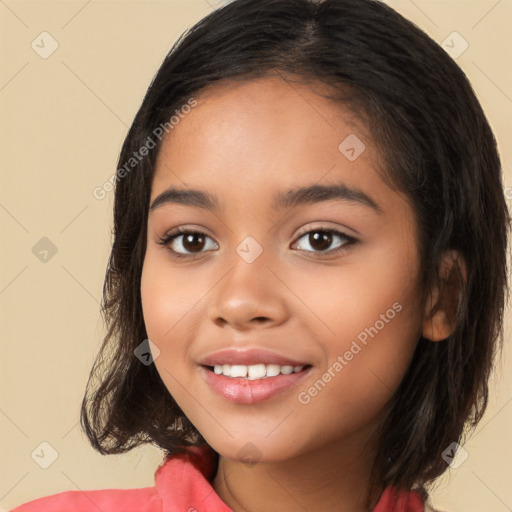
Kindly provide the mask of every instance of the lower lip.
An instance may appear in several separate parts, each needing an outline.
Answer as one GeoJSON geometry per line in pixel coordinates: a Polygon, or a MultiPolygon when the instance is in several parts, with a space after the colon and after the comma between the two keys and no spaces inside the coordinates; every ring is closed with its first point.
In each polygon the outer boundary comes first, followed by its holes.
{"type": "Polygon", "coordinates": [[[232,378],[217,374],[207,368],[202,367],[203,374],[210,387],[219,395],[232,402],[240,404],[255,404],[269,399],[294,387],[306,377],[312,367],[307,367],[301,371],[287,375],[281,374],[275,377],[270,377],[262,379],[251,380],[244,378],[232,378]]]}

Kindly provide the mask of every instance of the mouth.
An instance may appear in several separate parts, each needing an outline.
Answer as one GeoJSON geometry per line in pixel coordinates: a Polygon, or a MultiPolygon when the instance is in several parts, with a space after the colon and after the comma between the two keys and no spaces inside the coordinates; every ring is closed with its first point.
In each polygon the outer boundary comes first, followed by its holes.
{"type": "Polygon", "coordinates": [[[304,360],[294,359],[271,350],[253,347],[248,349],[232,348],[212,352],[198,361],[201,375],[210,390],[224,399],[237,404],[254,404],[269,400],[279,394],[289,393],[308,376],[313,367],[304,360]]]}
{"type": "Polygon", "coordinates": [[[253,405],[270,400],[278,395],[282,396],[293,391],[309,374],[313,367],[309,364],[296,366],[286,365],[282,366],[262,363],[250,365],[200,365],[202,376],[210,390],[225,400],[237,404],[253,405]]]}

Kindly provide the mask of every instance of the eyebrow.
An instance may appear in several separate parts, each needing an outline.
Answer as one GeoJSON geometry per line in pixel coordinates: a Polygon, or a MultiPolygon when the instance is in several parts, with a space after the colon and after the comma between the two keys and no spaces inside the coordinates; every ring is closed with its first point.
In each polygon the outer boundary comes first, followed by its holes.
{"type": "MultiPolygon", "coordinates": [[[[285,192],[279,192],[274,196],[271,208],[275,210],[295,207],[301,205],[314,204],[330,200],[339,200],[354,203],[359,203],[372,209],[379,214],[383,213],[381,207],[369,196],[361,190],[342,183],[330,185],[314,185],[292,189],[285,192]]],[[[170,203],[185,205],[218,212],[221,208],[218,198],[206,191],[195,189],[183,189],[170,187],[156,197],[149,208],[150,212],[170,203]]]]}

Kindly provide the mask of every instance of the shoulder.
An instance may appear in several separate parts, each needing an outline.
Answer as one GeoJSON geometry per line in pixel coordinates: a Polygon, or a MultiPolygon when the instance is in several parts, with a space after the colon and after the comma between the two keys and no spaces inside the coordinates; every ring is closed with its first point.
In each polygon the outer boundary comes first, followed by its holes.
{"type": "Polygon", "coordinates": [[[120,510],[124,512],[161,512],[162,508],[161,500],[154,488],[142,488],[140,489],[116,489],[81,491],[67,491],[29,501],[11,510],[11,512],[97,512],[116,512],[120,510]]]}
{"type": "Polygon", "coordinates": [[[232,512],[221,500],[215,492],[209,481],[215,469],[215,454],[208,446],[200,448],[189,447],[184,453],[166,456],[155,472],[155,486],[135,489],[77,490],[63,492],[29,501],[11,510],[10,512],[154,512],[186,511],[193,509],[192,504],[198,502],[197,509],[203,509],[204,501],[208,497],[208,510],[232,512]]]}

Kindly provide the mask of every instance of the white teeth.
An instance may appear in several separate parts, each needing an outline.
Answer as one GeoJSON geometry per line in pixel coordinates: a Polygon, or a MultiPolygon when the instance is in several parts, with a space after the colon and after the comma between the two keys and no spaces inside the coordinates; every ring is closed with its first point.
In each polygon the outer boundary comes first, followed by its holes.
{"type": "Polygon", "coordinates": [[[279,365],[271,364],[266,366],[267,370],[266,373],[268,377],[271,377],[276,376],[280,374],[281,367],[279,365]]]}
{"type": "Polygon", "coordinates": [[[213,369],[214,373],[228,377],[237,378],[244,377],[250,380],[260,379],[277,376],[281,374],[286,375],[299,372],[305,367],[301,366],[291,366],[287,365],[283,366],[272,364],[264,365],[266,364],[244,365],[233,365],[225,364],[223,365],[214,365],[213,369]]]}
{"type": "Polygon", "coordinates": [[[266,366],[263,364],[259,364],[255,365],[252,365],[248,366],[248,378],[252,380],[257,379],[264,378],[266,375],[266,366]]]}
{"type": "Polygon", "coordinates": [[[232,364],[230,373],[231,377],[246,377],[248,369],[247,366],[243,365],[233,365],[232,364]]]}

